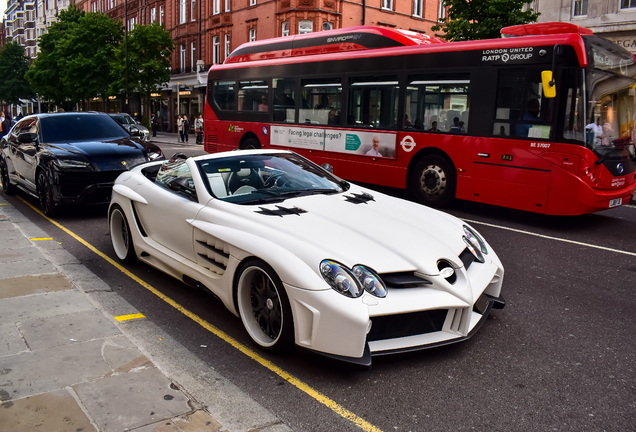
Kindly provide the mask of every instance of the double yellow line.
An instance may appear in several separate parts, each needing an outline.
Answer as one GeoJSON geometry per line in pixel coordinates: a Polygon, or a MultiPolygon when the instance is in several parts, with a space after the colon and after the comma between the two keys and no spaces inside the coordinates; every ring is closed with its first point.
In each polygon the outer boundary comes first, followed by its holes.
{"type": "MultiPolygon", "coordinates": [[[[361,418],[282,369],[239,342],[227,334],[188,310],[147,283],[129,271],[117,262],[71,231],[54,220],[46,216],[38,209],[20,197],[19,199],[47,220],[75,239],[136,282],[198,324],[235,348],[239,351],[276,374],[303,392],[316,400],[344,418],[350,421],[363,430],[369,432],[382,432],[380,429],[361,418]]],[[[121,316],[127,318],[130,316],[121,316]]]]}

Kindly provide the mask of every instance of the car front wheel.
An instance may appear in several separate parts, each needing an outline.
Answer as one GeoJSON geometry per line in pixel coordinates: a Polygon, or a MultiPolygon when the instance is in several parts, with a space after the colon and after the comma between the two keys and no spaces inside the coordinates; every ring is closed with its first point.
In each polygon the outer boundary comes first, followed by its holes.
{"type": "Polygon", "coordinates": [[[241,319],[249,335],[261,348],[275,352],[283,352],[292,348],[294,341],[294,333],[292,313],[288,298],[279,278],[270,266],[258,259],[250,259],[242,264],[238,272],[239,276],[237,286],[237,293],[238,307],[241,319]]]}
{"type": "Polygon", "coordinates": [[[8,168],[6,162],[4,158],[0,158],[0,184],[5,194],[10,195],[14,193],[16,188],[15,186],[11,184],[9,174],[8,168]]]}
{"type": "Polygon", "coordinates": [[[39,199],[40,204],[43,211],[46,216],[51,217],[57,216],[60,213],[59,208],[54,201],[53,196],[53,192],[50,185],[49,178],[45,170],[43,170],[38,173],[37,180],[37,191],[39,199]]]}
{"type": "Polygon", "coordinates": [[[134,248],[132,236],[128,222],[122,208],[117,205],[114,205],[110,212],[109,219],[109,223],[111,242],[118,259],[125,263],[133,263],[137,261],[137,257],[134,248]]]}

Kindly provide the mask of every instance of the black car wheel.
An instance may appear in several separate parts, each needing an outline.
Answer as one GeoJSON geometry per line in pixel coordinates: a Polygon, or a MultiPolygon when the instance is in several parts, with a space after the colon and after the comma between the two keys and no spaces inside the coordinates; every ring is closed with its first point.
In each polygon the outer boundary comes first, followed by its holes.
{"type": "Polygon", "coordinates": [[[416,200],[425,205],[436,207],[442,207],[448,204],[455,194],[455,175],[449,162],[443,157],[436,155],[428,155],[418,162],[414,170],[411,180],[410,186],[416,200]]]}
{"type": "Polygon", "coordinates": [[[254,138],[247,138],[243,143],[240,148],[246,150],[256,149],[260,149],[261,148],[260,144],[258,140],[254,138]]]}
{"type": "Polygon", "coordinates": [[[272,268],[263,261],[256,259],[248,259],[242,264],[237,273],[239,275],[236,292],[239,312],[242,321],[249,335],[261,348],[275,352],[284,352],[293,347],[294,339],[293,321],[290,303],[280,280],[272,268]]]}
{"type": "Polygon", "coordinates": [[[138,261],[134,248],[134,246],[129,224],[122,208],[118,205],[114,205],[111,210],[109,216],[109,223],[111,242],[114,250],[118,258],[125,263],[133,263],[138,261]]]}
{"type": "Polygon", "coordinates": [[[53,196],[53,192],[50,185],[48,173],[42,169],[38,174],[37,179],[37,192],[39,199],[40,204],[43,211],[46,216],[51,217],[57,216],[60,212],[60,208],[54,201],[53,196]]]}
{"type": "Polygon", "coordinates": [[[10,195],[16,192],[16,187],[11,184],[9,174],[8,168],[6,162],[4,158],[0,158],[0,184],[5,194],[10,195]]]}

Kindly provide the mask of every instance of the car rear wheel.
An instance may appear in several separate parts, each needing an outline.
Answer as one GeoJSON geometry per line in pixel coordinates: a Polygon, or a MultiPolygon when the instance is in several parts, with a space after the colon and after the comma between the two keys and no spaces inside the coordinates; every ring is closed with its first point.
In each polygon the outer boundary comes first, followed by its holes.
{"type": "Polygon", "coordinates": [[[5,194],[10,195],[16,193],[16,187],[11,184],[9,174],[8,168],[6,162],[4,158],[0,158],[0,183],[3,190],[5,194]]]}
{"type": "Polygon", "coordinates": [[[241,146],[241,149],[248,150],[255,149],[259,149],[261,148],[260,144],[258,140],[254,138],[249,138],[245,140],[241,146]]]}
{"type": "Polygon", "coordinates": [[[294,333],[292,313],[288,298],[279,278],[270,266],[258,259],[249,259],[241,265],[237,273],[239,275],[236,292],[239,312],[243,324],[253,341],[257,343],[261,348],[275,352],[283,352],[292,348],[294,341],[294,333]]]}
{"type": "Polygon", "coordinates": [[[123,210],[120,206],[116,205],[111,209],[109,216],[109,223],[111,242],[118,259],[125,263],[133,263],[138,261],[134,248],[133,240],[131,235],[130,228],[123,210]]]}
{"type": "Polygon", "coordinates": [[[51,217],[57,216],[60,212],[60,208],[56,204],[53,198],[53,192],[51,188],[48,175],[46,171],[42,170],[38,172],[37,181],[37,191],[40,204],[43,211],[46,216],[51,217]]]}
{"type": "Polygon", "coordinates": [[[448,204],[455,194],[455,175],[449,162],[444,157],[437,155],[428,155],[418,162],[414,170],[410,183],[411,191],[418,202],[433,207],[442,207],[448,204]]]}

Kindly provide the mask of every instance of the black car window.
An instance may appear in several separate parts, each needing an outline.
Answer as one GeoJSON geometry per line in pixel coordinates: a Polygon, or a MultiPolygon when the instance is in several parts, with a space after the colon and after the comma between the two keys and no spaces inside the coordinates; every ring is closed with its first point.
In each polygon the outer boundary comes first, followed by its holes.
{"type": "Polygon", "coordinates": [[[53,115],[40,118],[42,140],[45,142],[58,142],[81,141],[113,139],[129,136],[126,131],[119,126],[109,115],[78,114],[68,115],[53,115]]]}

